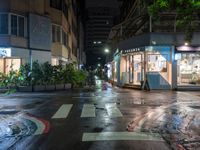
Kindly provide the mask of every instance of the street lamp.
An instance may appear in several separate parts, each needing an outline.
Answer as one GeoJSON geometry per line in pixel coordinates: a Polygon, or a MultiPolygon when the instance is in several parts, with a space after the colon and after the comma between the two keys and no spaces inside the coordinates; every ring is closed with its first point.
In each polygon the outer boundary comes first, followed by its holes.
{"type": "Polygon", "coordinates": [[[109,53],[111,51],[108,49],[103,50],[106,52],[104,53],[109,53]]]}

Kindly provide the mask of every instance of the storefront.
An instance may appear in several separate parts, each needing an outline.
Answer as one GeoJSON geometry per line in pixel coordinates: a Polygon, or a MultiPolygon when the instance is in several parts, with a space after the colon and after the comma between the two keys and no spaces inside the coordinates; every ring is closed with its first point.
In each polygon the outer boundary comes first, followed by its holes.
{"type": "Polygon", "coordinates": [[[135,48],[127,50],[122,50],[121,65],[120,69],[121,73],[121,81],[123,84],[136,85],[142,86],[142,84],[146,79],[151,89],[171,89],[172,77],[172,47],[168,46],[144,46],[146,47],[135,48]]]}
{"type": "Polygon", "coordinates": [[[177,49],[176,53],[175,58],[177,61],[177,86],[200,86],[200,47],[180,46],[182,47],[180,47],[175,48],[177,49]]]}
{"type": "Polygon", "coordinates": [[[112,76],[112,80],[113,84],[115,84],[119,86],[121,86],[120,83],[121,85],[120,80],[120,65],[121,53],[120,52],[116,52],[114,56],[114,59],[111,63],[112,74],[111,72],[112,76]]]}
{"type": "Polygon", "coordinates": [[[8,74],[11,70],[19,70],[19,69],[21,65],[21,59],[19,58],[11,57],[11,48],[0,48],[0,72],[8,74]]]}

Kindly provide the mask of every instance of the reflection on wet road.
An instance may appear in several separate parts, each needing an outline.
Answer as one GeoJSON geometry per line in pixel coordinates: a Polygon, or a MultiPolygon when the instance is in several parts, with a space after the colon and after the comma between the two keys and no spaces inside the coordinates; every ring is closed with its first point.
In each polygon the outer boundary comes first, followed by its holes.
{"type": "Polygon", "coordinates": [[[79,89],[72,91],[62,91],[54,93],[19,93],[9,96],[0,95],[0,149],[27,149],[33,150],[37,149],[82,150],[131,150],[135,149],[146,150],[167,150],[171,149],[186,150],[198,150],[200,146],[200,97],[198,92],[183,92],[161,91],[154,91],[148,92],[124,89],[120,89],[107,84],[107,88],[101,88],[101,80],[95,89],[87,88],[81,90],[79,89]]]}

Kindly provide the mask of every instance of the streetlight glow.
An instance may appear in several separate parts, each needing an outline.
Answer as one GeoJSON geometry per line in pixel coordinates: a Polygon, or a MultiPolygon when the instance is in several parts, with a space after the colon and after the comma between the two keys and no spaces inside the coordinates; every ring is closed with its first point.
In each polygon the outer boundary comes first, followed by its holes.
{"type": "Polygon", "coordinates": [[[110,52],[109,49],[105,49],[105,51],[104,49],[105,53],[109,53],[110,52]]]}

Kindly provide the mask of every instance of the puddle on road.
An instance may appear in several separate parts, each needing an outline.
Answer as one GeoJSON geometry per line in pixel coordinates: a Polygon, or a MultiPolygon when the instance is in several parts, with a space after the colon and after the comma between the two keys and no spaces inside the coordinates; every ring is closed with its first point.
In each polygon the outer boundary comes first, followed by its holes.
{"type": "Polygon", "coordinates": [[[93,132],[102,132],[104,128],[98,127],[97,127],[93,129],[93,132]]]}
{"type": "Polygon", "coordinates": [[[14,110],[2,110],[4,111],[0,111],[0,115],[13,115],[19,112],[20,111],[14,110]]]}
{"type": "Polygon", "coordinates": [[[30,109],[35,108],[39,105],[43,104],[45,102],[41,101],[37,101],[32,103],[26,104],[17,104],[13,106],[4,106],[0,109],[30,109]]]}
{"type": "Polygon", "coordinates": [[[34,135],[37,135],[47,133],[49,130],[49,126],[50,126],[48,122],[42,119],[34,117],[34,116],[27,114],[21,113],[17,111],[13,111],[12,110],[8,111],[1,111],[0,114],[0,149],[8,149],[13,145],[19,140],[23,137],[34,135]]]}
{"type": "Polygon", "coordinates": [[[194,150],[200,147],[200,117],[198,112],[199,106],[191,106],[187,107],[184,105],[180,105],[178,106],[174,105],[164,108],[158,108],[154,110],[150,110],[144,115],[137,116],[128,124],[127,129],[129,132],[135,131],[155,133],[159,133],[167,143],[171,146],[176,147],[178,150],[177,146],[189,150],[194,150]]]}
{"type": "Polygon", "coordinates": [[[188,106],[194,109],[200,109],[200,106],[188,106]]]}

